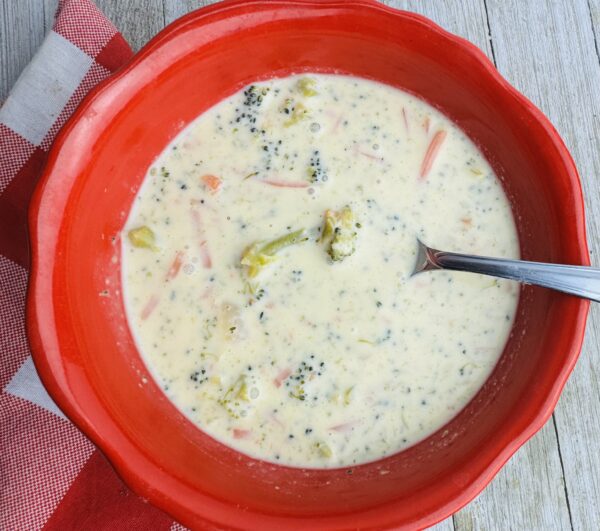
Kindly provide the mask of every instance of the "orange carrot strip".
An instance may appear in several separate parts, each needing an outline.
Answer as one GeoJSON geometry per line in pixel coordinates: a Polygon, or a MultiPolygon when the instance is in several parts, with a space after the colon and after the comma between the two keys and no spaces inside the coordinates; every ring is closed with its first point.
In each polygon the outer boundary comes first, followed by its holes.
{"type": "Polygon", "coordinates": [[[288,368],[286,368],[279,372],[275,379],[273,381],[276,387],[280,388],[282,384],[292,373],[292,371],[288,368]]]}
{"type": "Polygon", "coordinates": [[[288,182],[266,179],[261,179],[256,182],[261,182],[268,185],[275,187],[284,188],[305,188],[311,185],[307,182],[288,182]]]}
{"type": "Polygon", "coordinates": [[[211,174],[206,174],[201,177],[202,182],[207,186],[212,193],[218,192],[222,184],[222,180],[216,176],[211,174]]]}
{"type": "Polygon", "coordinates": [[[143,309],[141,315],[141,319],[144,320],[148,318],[152,313],[155,309],[159,301],[159,297],[156,295],[152,295],[147,303],[143,309]]]}
{"type": "Polygon", "coordinates": [[[404,123],[405,128],[407,133],[410,134],[410,130],[406,110],[403,106],[402,111],[402,115],[404,123]]]}
{"type": "Polygon", "coordinates": [[[203,239],[204,233],[203,225],[201,215],[197,208],[192,208],[191,211],[192,219],[197,233],[200,239],[199,244],[199,249],[202,263],[203,267],[208,269],[212,267],[212,261],[209,250],[207,245],[207,241],[203,239]]]}
{"type": "Polygon", "coordinates": [[[166,275],[166,280],[168,281],[176,278],[180,271],[181,267],[183,263],[184,253],[181,251],[177,251],[174,259],[166,275]]]}
{"type": "Polygon", "coordinates": [[[251,436],[252,432],[251,430],[234,428],[232,431],[233,431],[233,435],[234,439],[247,439],[251,436]]]}
{"type": "Polygon", "coordinates": [[[445,139],[447,135],[446,131],[440,130],[435,133],[432,139],[425,154],[421,167],[420,172],[420,179],[424,179],[430,171],[441,146],[445,139]]]}

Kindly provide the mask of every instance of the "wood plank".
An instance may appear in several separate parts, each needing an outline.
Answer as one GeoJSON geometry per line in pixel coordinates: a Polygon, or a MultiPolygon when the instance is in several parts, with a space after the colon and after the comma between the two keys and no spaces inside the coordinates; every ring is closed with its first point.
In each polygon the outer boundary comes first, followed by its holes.
{"type": "Polygon", "coordinates": [[[217,2],[219,0],[164,0],[165,10],[165,19],[167,24],[171,23],[174,20],[194,10],[217,2]]]}
{"type": "Polygon", "coordinates": [[[486,16],[484,0],[471,0],[458,2],[454,0],[384,0],[383,3],[399,9],[403,9],[424,15],[437,23],[445,29],[467,39],[478,46],[488,57],[492,58],[491,48],[486,16]]]}
{"type": "MultiPolygon", "coordinates": [[[[600,251],[600,210],[598,177],[600,173],[600,158],[598,154],[600,134],[600,67],[597,57],[587,1],[553,2],[551,9],[540,9],[537,0],[488,0],[488,7],[492,35],[499,68],[508,78],[546,113],[560,132],[575,159],[581,175],[586,200],[588,235],[593,261],[598,264],[597,256],[600,251]]],[[[600,453],[597,449],[600,438],[600,312],[597,305],[593,305],[582,355],[563,393],[555,414],[570,509],[574,529],[600,529],[600,453]]],[[[593,0],[592,16],[598,21],[598,0],[593,0]]]]}
{"type": "Polygon", "coordinates": [[[97,5],[121,32],[126,39],[135,51],[139,50],[146,43],[157,33],[164,27],[165,23],[163,0],[95,0],[97,5]]]}
{"type": "Polygon", "coordinates": [[[590,11],[590,15],[592,24],[592,28],[594,37],[594,45],[596,54],[600,63],[600,0],[589,0],[588,4],[590,11]]]}
{"type": "Polygon", "coordinates": [[[55,16],[58,6],[58,0],[43,0],[44,18],[44,25],[47,33],[52,27],[54,22],[55,16]]]}
{"type": "Polygon", "coordinates": [[[37,0],[20,0],[16,2],[12,0],[1,0],[0,5],[0,103],[4,100],[24,68],[28,63],[43,40],[44,34],[44,12],[37,0]]]}
{"type": "Polygon", "coordinates": [[[571,528],[564,487],[562,480],[560,459],[557,449],[555,428],[551,419],[535,437],[515,454],[486,489],[470,504],[456,514],[454,518],[456,530],[498,530],[567,530],[571,528]]]}

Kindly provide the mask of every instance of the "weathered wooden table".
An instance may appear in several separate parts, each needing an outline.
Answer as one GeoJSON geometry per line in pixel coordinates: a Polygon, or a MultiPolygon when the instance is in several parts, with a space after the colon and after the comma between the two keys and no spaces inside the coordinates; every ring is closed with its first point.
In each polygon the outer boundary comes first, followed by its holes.
{"type": "MultiPolygon", "coordinates": [[[[393,6],[424,14],[447,29],[472,41],[490,57],[504,76],[543,110],[558,129],[575,159],[581,175],[586,199],[588,232],[593,262],[600,249],[600,72],[600,0],[398,0],[385,2],[393,6]]],[[[475,501],[436,528],[443,530],[567,530],[600,530],[600,307],[594,304],[582,354],[552,418],[540,432],[514,456],[487,488],[475,501]]],[[[58,0],[0,0],[0,102],[4,97],[41,42],[51,25],[58,0]]],[[[95,0],[136,50],[165,25],[191,10],[212,2],[193,0],[95,0]]]]}

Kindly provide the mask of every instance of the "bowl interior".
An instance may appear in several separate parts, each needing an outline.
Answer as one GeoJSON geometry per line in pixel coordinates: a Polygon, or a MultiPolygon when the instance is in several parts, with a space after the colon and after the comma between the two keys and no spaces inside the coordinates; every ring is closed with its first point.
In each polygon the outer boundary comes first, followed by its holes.
{"type": "MultiPolygon", "coordinates": [[[[248,458],[212,440],[182,416],[155,385],[138,354],[129,331],[121,297],[119,233],[147,169],[170,140],[201,112],[253,80],[303,71],[341,72],[374,79],[418,94],[454,120],[485,153],[503,183],[512,204],[524,259],[573,263],[586,263],[579,190],[575,170],[552,129],[527,104],[490,75],[489,68],[471,49],[415,15],[392,13],[370,4],[269,3],[219,16],[212,12],[191,16],[151,44],[134,67],[87,104],[48,172],[61,175],[70,189],[63,214],[51,214],[52,204],[43,200],[38,225],[44,212],[60,230],[53,237],[52,305],[56,322],[56,359],[60,350],[64,387],[59,401],[63,406],[69,394],[78,402],[69,409],[126,477],[142,489],[146,488],[187,523],[194,512],[230,525],[235,511],[245,511],[244,521],[267,525],[262,516],[312,517],[323,524],[361,511],[370,524],[387,520],[408,524],[444,516],[471,497],[492,476],[489,466],[503,454],[505,459],[534,420],[549,413],[576,354],[582,316],[588,306],[574,299],[540,289],[523,288],[516,323],[500,363],[477,397],[443,429],[411,449],[376,462],[348,469],[304,470],[281,467],[248,458]],[[133,465],[146,470],[152,477],[140,478],[133,465]],[[133,457],[124,448],[135,449],[133,457]]],[[[38,239],[42,240],[44,228],[38,228],[38,239]]]]}

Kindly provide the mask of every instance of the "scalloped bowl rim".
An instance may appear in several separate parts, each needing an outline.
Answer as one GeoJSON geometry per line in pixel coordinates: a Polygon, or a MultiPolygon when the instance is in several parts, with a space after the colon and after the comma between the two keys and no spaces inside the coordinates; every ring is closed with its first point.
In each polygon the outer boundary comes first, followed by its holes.
{"type": "MultiPolygon", "coordinates": [[[[35,365],[44,384],[61,409],[107,456],[119,474],[133,490],[167,512],[175,513],[168,494],[155,494],[157,490],[146,477],[119,455],[120,449],[101,435],[102,429],[79,405],[70,390],[61,368],[61,360],[56,349],[53,313],[46,308],[44,318],[40,314],[37,296],[45,290],[52,294],[52,272],[44,269],[44,264],[40,259],[44,252],[53,250],[54,246],[40,239],[38,227],[42,225],[41,211],[45,201],[53,200],[43,194],[48,187],[60,180],[60,172],[55,171],[55,163],[72,130],[82,119],[94,101],[111,90],[115,84],[135,71],[143,61],[183,29],[190,20],[209,15],[222,15],[225,19],[228,12],[241,6],[264,5],[263,1],[241,2],[237,0],[227,0],[192,12],[171,23],[142,48],[124,67],[100,83],[87,95],[60,132],[52,146],[44,172],[37,185],[29,208],[29,221],[32,255],[31,273],[27,299],[27,326],[35,365]]],[[[555,128],[540,110],[505,79],[482,51],[470,42],[445,30],[424,16],[410,12],[397,10],[371,0],[325,0],[282,0],[268,3],[274,6],[312,6],[323,5],[356,9],[376,9],[391,17],[408,17],[421,24],[428,31],[434,32],[476,58],[484,73],[502,90],[511,94],[524,111],[541,125],[561,156],[577,204],[574,215],[581,263],[589,266],[589,254],[587,245],[582,191],[577,171],[571,156],[555,128]]],[[[487,455],[493,454],[482,473],[465,486],[461,492],[434,511],[413,522],[420,527],[431,526],[456,512],[480,493],[513,454],[545,424],[557,403],[561,392],[578,358],[583,340],[589,305],[586,301],[582,301],[577,310],[574,338],[561,370],[555,377],[554,385],[542,405],[522,422],[523,427],[518,434],[506,440],[501,436],[489,446],[487,455]]],[[[59,189],[63,197],[69,196],[70,189],[59,189]]],[[[395,525],[393,517],[381,525],[395,525]]],[[[179,513],[178,518],[185,520],[185,515],[179,513]]],[[[57,234],[60,223],[53,229],[57,234]]],[[[393,501],[383,505],[393,506],[393,501]]],[[[207,518],[206,522],[217,523],[207,518]]]]}

